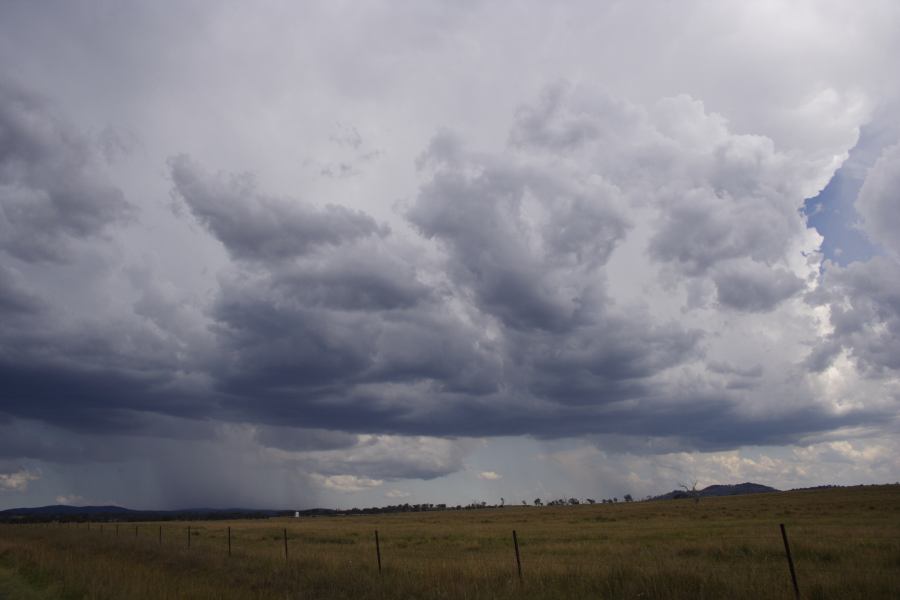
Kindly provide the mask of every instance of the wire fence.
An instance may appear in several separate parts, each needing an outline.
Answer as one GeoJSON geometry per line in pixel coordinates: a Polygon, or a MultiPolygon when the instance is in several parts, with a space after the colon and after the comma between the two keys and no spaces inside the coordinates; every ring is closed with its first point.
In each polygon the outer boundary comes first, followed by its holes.
{"type": "MultiPolygon", "coordinates": [[[[403,560],[414,562],[416,558],[405,545],[417,541],[407,530],[399,539],[392,540],[390,531],[374,530],[325,535],[320,531],[312,532],[296,531],[295,527],[262,527],[233,529],[231,525],[215,526],[208,523],[167,524],[86,523],[6,525],[26,529],[61,528],[80,540],[84,534],[109,544],[126,543],[155,547],[162,551],[179,548],[186,552],[219,553],[236,560],[251,556],[271,559],[276,556],[287,562],[310,553],[324,544],[336,546],[357,546],[356,551],[365,553],[359,546],[371,545],[370,568],[381,575],[388,564],[395,567],[403,560]]],[[[785,580],[789,580],[795,596],[799,598],[805,578],[833,576],[847,557],[852,558],[846,528],[814,528],[806,525],[793,528],[781,523],[771,523],[765,533],[692,531],[683,527],[643,527],[627,540],[630,544],[651,548],[658,557],[661,541],[677,533],[678,543],[669,554],[670,560],[702,562],[702,571],[711,574],[730,574],[742,563],[751,568],[780,569],[785,580]]],[[[523,582],[528,579],[531,564],[538,573],[545,566],[544,553],[556,543],[571,542],[571,537],[565,540],[548,537],[545,532],[530,539],[527,529],[510,530],[505,540],[490,534],[466,540],[474,552],[491,550],[493,558],[501,558],[506,545],[509,561],[509,573],[523,582]]],[[[883,528],[883,533],[867,532],[852,539],[853,548],[874,546],[887,552],[888,559],[880,564],[851,564],[855,576],[882,575],[900,570],[900,537],[883,528]],[[898,557],[894,566],[889,560],[892,552],[898,557]]],[[[572,537],[580,543],[594,547],[622,542],[621,536],[591,535],[583,533],[572,537]]],[[[458,541],[447,545],[448,554],[460,550],[458,541]]],[[[441,544],[442,540],[433,536],[423,542],[429,545],[441,544]]],[[[556,561],[567,557],[554,554],[552,559],[556,561]]]]}

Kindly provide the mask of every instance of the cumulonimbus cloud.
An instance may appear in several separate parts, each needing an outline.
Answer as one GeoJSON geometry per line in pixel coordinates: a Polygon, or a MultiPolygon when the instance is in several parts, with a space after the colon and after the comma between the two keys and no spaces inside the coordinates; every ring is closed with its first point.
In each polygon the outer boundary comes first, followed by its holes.
{"type": "MultiPolygon", "coordinates": [[[[226,250],[206,300],[191,307],[143,282],[131,313],[119,319],[69,320],[33,277],[37,265],[61,261],[73,243],[104,244],[104,234],[135,215],[121,193],[94,170],[90,149],[42,104],[2,112],[13,134],[2,158],[4,226],[15,234],[0,244],[7,260],[0,267],[0,342],[0,376],[6,385],[1,410],[12,417],[83,432],[176,436],[180,427],[164,419],[252,424],[254,446],[305,472],[323,489],[358,492],[397,478],[431,479],[462,469],[462,447],[448,437],[521,435],[550,438],[586,435],[663,440],[667,448],[712,449],[795,442],[819,433],[878,422],[890,411],[890,403],[847,402],[821,381],[843,352],[868,376],[896,378],[896,260],[888,256],[820,274],[819,239],[798,211],[806,195],[828,181],[829,162],[778,149],[769,137],[732,132],[727,120],[687,95],[645,105],[632,103],[586,86],[554,85],[515,112],[505,147],[474,151],[465,136],[439,131],[418,160],[419,184],[396,229],[333,201],[270,195],[249,175],[211,172],[185,154],[167,162],[173,195],[187,220],[226,250]],[[44,123],[47,139],[21,125],[28,120],[44,123]]],[[[892,181],[892,155],[886,155],[866,189],[865,214],[891,216],[884,181],[892,181]]],[[[7,439],[7,452],[50,458],[65,451],[29,441],[22,435],[7,439]]],[[[885,232],[874,226],[872,235],[891,247],[885,232]]],[[[90,461],[103,451],[81,445],[90,461]]]]}

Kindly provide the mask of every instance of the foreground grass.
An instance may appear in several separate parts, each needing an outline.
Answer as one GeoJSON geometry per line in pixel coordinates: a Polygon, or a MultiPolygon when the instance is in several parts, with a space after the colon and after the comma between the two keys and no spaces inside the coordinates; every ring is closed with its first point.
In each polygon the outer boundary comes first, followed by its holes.
{"type": "Polygon", "coordinates": [[[191,523],[190,549],[186,523],[163,523],[161,545],[157,523],[125,524],[86,525],[0,525],[0,599],[4,577],[41,598],[140,599],[185,598],[619,598],[793,598],[793,594],[778,523],[786,523],[803,598],[900,598],[900,486],[879,486],[702,500],[547,508],[514,507],[472,511],[325,518],[191,523]],[[524,580],[518,581],[511,530],[518,530],[524,580]],[[378,529],[381,540],[383,574],[377,571],[373,532],[378,529]],[[232,556],[227,555],[227,526],[232,529],[232,556]],[[284,558],[283,528],[288,530],[289,556],[284,558]]]}

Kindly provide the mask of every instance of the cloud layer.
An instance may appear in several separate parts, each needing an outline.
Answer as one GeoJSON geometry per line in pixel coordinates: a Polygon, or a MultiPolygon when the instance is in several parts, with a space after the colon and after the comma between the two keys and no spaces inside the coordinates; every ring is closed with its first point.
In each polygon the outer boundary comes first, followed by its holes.
{"type": "MultiPolygon", "coordinates": [[[[898,139],[881,139],[868,168],[859,168],[858,221],[844,224],[872,242],[874,255],[841,266],[823,258],[823,237],[810,227],[803,203],[824,189],[853,148],[861,127],[889,132],[899,89],[882,58],[898,45],[896,6],[859,9],[797,5],[772,16],[765,7],[733,6],[512,8],[474,2],[452,7],[420,7],[401,16],[377,3],[350,20],[315,2],[308,7],[309,36],[289,35],[267,15],[196,5],[196,29],[186,30],[161,9],[137,9],[114,16],[92,47],[62,52],[93,31],[90,11],[67,7],[68,28],[21,4],[2,9],[0,55],[23,55],[0,79],[0,455],[4,491],[38,490],[47,498],[97,495],[71,486],[62,468],[107,474],[108,463],[143,464],[155,503],[203,502],[209,494],[315,501],[315,493],[408,495],[400,481],[433,481],[473,472],[472,480],[517,485],[514,466],[473,467],[481,440],[518,439],[591,447],[650,472],[655,459],[789,446],[813,462],[842,454],[869,461],[861,440],[894,432],[900,393],[900,252],[894,232],[900,224],[898,139]],[[68,72],[94,63],[122,76],[118,84],[88,69],[94,91],[68,72]],[[217,453],[240,465],[232,478],[191,477],[223,468],[217,453]],[[241,31],[241,52],[215,31],[241,31]],[[495,25],[521,19],[517,38],[495,25]],[[346,36],[320,36],[339,24],[346,36]],[[394,36],[374,35],[389,22],[394,36]]],[[[97,474],[96,488],[114,490],[113,476],[97,474]]]]}

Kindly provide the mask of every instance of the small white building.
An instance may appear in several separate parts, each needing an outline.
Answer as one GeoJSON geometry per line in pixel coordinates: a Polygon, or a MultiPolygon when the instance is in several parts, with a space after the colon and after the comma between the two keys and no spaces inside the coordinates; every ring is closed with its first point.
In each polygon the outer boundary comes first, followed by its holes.
{"type": "Polygon", "coordinates": [[[299,511],[295,511],[295,513],[294,518],[298,518],[300,517],[300,513],[299,511]]]}

